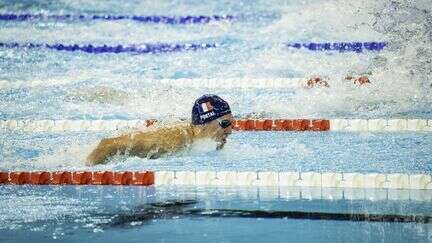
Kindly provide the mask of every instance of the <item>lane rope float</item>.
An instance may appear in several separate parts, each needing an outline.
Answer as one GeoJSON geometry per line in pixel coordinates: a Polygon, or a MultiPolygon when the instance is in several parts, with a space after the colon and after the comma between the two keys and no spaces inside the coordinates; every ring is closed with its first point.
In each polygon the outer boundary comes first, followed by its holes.
{"type": "MultiPolygon", "coordinates": [[[[214,48],[220,45],[216,43],[201,43],[197,44],[195,43],[177,44],[161,43],[151,44],[151,43],[136,45],[120,45],[122,44],[111,46],[106,45],[88,44],[83,45],[73,44],[66,44],[58,43],[54,44],[28,43],[23,43],[11,42],[9,43],[0,43],[0,48],[19,49],[26,49],[45,48],[60,51],[79,51],[96,54],[101,53],[125,53],[125,52],[142,54],[147,53],[159,53],[172,52],[186,50],[194,50],[214,48]]],[[[298,49],[305,48],[311,51],[329,51],[350,52],[362,53],[364,50],[373,51],[381,51],[387,44],[384,42],[353,42],[351,43],[302,43],[287,44],[285,45],[291,48],[298,49]]]]}
{"type": "Polygon", "coordinates": [[[25,21],[44,20],[67,21],[85,21],[98,20],[109,21],[130,20],[142,23],[168,24],[170,25],[181,24],[179,25],[194,24],[206,24],[211,22],[220,21],[232,21],[237,18],[232,15],[219,15],[203,16],[205,15],[193,16],[189,15],[183,16],[175,16],[153,15],[90,15],[78,14],[80,15],[68,14],[61,15],[53,14],[34,14],[28,13],[20,14],[10,13],[8,14],[0,14],[0,21],[25,21]]]}
{"type": "Polygon", "coordinates": [[[44,48],[52,50],[71,52],[82,52],[94,54],[111,53],[116,53],[114,54],[123,53],[146,54],[152,54],[165,53],[185,51],[192,51],[208,49],[215,48],[219,45],[215,43],[193,43],[175,44],[164,43],[132,45],[117,45],[113,46],[88,44],[87,45],[69,44],[51,44],[29,43],[22,44],[20,43],[0,43],[0,48],[19,49],[37,49],[44,48]]]}
{"type": "Polygon", "coordinates": [[[139,172],[132,172],[128,171],[124,172],[96,171],[97,172],[85,171],[72,171],[74,172],[64,171],[50,172],[46,171],[28,172],[18,171],[20,172],[0,172],[0,183],[21,185],[25,184],[40,185],[135,185],[148,186],[154,184],[154,172],[147,171],[139,172]]]}
{"type": "Polygon", "coordinates": [[[352,52],[361,53],[365,50],[370,51],[377,51],[375,52],[381,51],[386,47],[388,43],[382,42],[370,41],[372,42],[339,42],[313,43],[315,42],[307,43],[287,43],[286,46],[293,49],[306,49],[312,51],[329,51],[348,52],[352,52]]]}
{"type": "Polygon", "coordinates": [[[20,185],[24,184],[43,185],[139,185],[143,186],[158,185],[205,186],[247,186],[300,187],[339,188],[362,188],[385,189],[411,189],[428,190],[432,189],[432,175],[428,174],[408,174],[394,173],[390,174],[376,173],[349,173],[315,172],[254,171],[149,171],[55,171],[0,171],[0,184],[13,184],[20,185]]]}
{"type": "MultiPolygon", "coordinates": [[[[415,132],[432,132],[432,119],[237,119],[234,123],[234,131],[266,131],[289,132],[302,132],[306,131],[317,132],[331,131],[354,132],[402,132],[406,131],[415,132]]],[[[158,121],[154,119],[146,120],[0,120],[0,129],[15,131],[34,132],[39,132],[48,131],[52,132],[71,131],[112,131],[163,125],[164,121],[158,121]]]]}

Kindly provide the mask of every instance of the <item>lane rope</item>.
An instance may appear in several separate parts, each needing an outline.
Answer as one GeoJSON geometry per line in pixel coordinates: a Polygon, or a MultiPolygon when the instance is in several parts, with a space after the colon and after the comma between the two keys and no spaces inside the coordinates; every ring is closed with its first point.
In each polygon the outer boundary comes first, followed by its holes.
{"type": "MultiPolygon", "coordinates": [[[[307,86],[307,78],[232,78],[220,79],[212,78],[206,79],[208,78],[181,78],[179,79],[145,79],[150,83],[158,83],[175,87],[179,87],[183,88],[187,87],[200,88],[217,88],[222,86],[225,88],[240,88],[244,89],[253,88],[268,88],[289,89],[293,89],[307,86]]],[[[28,87],[46,87],[66,84],[71,82],[71,78],[57,78],[53,79],[47,78],[48,79],[19,80],[18,81],[0,80],[0,89],[28,87]]],[[[220,45],[216,44],[214,45],[217,47],[220,45]]]]}
{"type": "MultiPolygon", "coordinates": [[[[80,51],[97,54],[100,53],[123,53],[125,52],[142,54],[147,53],[161,53],[188,50],[194,50],[214,48],[220,46],[220,44],[214,43],[189,43],[183,44],[179,43],[175,44],[165,43],[157,43],[153,44],[151,43],[135,45],[121,45],[121,44],[113,46],[89,44],[85,45],[71,44],[51,44],[29,43],[22,43],[13,42],[9,43],[0,43],[0,48],[17,49],[15,48],[25,49],[44,48],[61,51],[80,51]]],[[[362,53],[364,50],[373,51],[381,51],[386,45],[386,43],[380,42],[367,42],[363,43],[357,42],[351,43],[310,43],[302,44],[298,43],[290,44],[285,44],[289,47],[297,49],[305,48],[312,51],[329,51],[350,52],[362,53]]]]}
{"type": "MultiPolygon", "coordinates": [[[[432,119],[329,119],[251,119],[237,119],[234,123],[233,129],[236,131],[262,131],[295,132],[314,131],[318,132],[329,131],[358,132],[401,132],[405,131],[418,132],[432,132],[432,119]]],[[[15,131],[32,132],[38,132],[49,131],[53,132],[78,131],[111,131],[163,125],[164,121],[158,121],[153,118],[148,120],[0,120],[0,129],[15,131]]]]}
{"type": "Polygon", "coordinates": [[[229,15],[219,15],[203,16],[205,15],[193,16],[189,15],[183,16],[175,16],[153,15],[146,15],[142,16],[136,15],[85,15],[81,14],[77,15],[69,14],[59,15],[53,14],[49,15],[43,14],[32,14],[28,13],[20,14],[8,13],[10,14],[0,14],[0,21],[25,21],[44,20],[67,21],[84,21],[99,20],[110,21],[129,20],[136,21],[142,23],[146,23],[165,24],[174,25],[178,24],[182,25],[191,24],[206,24],[211,22],[222,21],[232,21],[236,19],[236,17],[229,15]]]}
{"type": "Polygon", "coordinates": [[[64,171],[50,172],[46,171],[28,172],[21,172],[0,172],[0,184],[14,184],[21,185],[25,184],[42,185],[117,185],[135,185],[148,186],[154,184],[154,172],[149,171],[137,172],[117,172],[103,171],[99,172],[83,171],[76,171],[72,172],[64,171]]]}
{"type": "Polygon", "coordinates": [[[293,49],[306,49],[312,51],[329,51],[348,52],[352,52],[361,53],[365,50],[370,51],[377,51],[375,52],[381,51],[387,46],[387,42],[377,42],[371,41],[373,42],[337,42],[329,43],[331,42],[321,43],[313,43],[315,42],[307,43],[287,43],[286,46],[293,49]]]}
{"type": "Polygon", "coordinates": [[[212,186],[243,186],[304,187],[339,188],[362,188],[385,189],[413,189],[428,190],[432,189],[432,174],[404,174],[394,173],[390,174],[376,173],[343,173],[321,172],[306,172],[262,171],[255,172],[253,171],[245,172],[229,171],[138,171],[134,172],[128,171],[56,171],[52,172],[48,171],[4,171],[0,173],[0,184],[16,184],[20,185],[24,184],[43,185],[136,185],[147,186],[151,185],[212,186]]]}
{"type": "Polygon", "coordinates": [[[128,45],[118,45],[114,46],[102,45],[96,45],[90,44],[86,45],[70,44],[50,44],[28,43],[24,44],[16,43],[0,43],[0,48],[19,49],[35,49],[44,48],[52,50],[72,52],[77,52],[77,51],[95,54],[108,53],[124,53],[147,54],[153,54],[174,52],[203,50],[204,49],[215,48],[219,45],[215,43],[202,43],[198,44],[194,43],[177,44],[161,43],[152,44],[128,45]]]}

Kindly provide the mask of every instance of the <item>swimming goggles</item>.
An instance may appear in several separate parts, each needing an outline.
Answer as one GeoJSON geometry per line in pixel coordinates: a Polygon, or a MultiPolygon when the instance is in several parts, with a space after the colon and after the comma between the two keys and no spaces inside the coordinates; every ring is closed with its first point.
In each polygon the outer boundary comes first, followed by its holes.
{"type": "Polygon", "coordinates": [[[232,125],[232,121],[227,119],[223,119],[225,120],[218,120],[220,127],[224,129],[227,128],[232,125]]]}

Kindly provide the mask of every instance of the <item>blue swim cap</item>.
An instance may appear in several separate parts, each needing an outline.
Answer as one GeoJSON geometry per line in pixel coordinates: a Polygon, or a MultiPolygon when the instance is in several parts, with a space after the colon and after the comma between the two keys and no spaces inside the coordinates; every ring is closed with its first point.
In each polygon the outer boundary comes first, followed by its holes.
{"type": "Polygon", "coordinates": [[[229,107],[228,103],[218,96],[210,94],[206,94],[196,100],[193,106],[192,111],[192,124],[197,125],[204,124],[223,116],[231,113],[230,107],[229,107]]]}

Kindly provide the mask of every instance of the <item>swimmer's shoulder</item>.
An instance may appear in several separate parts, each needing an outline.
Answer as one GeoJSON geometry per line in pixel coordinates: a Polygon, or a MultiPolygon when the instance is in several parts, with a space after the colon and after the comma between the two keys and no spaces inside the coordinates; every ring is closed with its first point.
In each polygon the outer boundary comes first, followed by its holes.
{"type": "Polygon", "coordinates": [[[175,124],[171,124],[164,126],[160,127],[156,130],[154,131],[155,133],[159,133],[171,136],[180,136],[189,134],[192,130],[191,125],[188,123],[173,123],[175,124]]]}
{"type": "Polygon", "coordinates": [[[192,128],[190,124],[188,123],[175,123],[171,124],[163,124],[152,127],[149,127],[143,130],[135,131],[129,134],[130,138],[139,137],[144,137],[142,136],[151,137],[170,136],[174,136],[184,134],[188,134],[192,133],[192,128]]]}
{"type": "Polygon", "coordinates": [[[186,123],[178,123],[162,126],[157,128],[142,132],[136,135],[133,139],[136,143],[152,144],[157,146],[161,149],[168,151],[174,151],[185,146],[185,145],[190,144],[193,140],[191,125],[186,123]]]}

